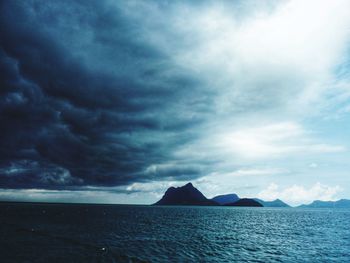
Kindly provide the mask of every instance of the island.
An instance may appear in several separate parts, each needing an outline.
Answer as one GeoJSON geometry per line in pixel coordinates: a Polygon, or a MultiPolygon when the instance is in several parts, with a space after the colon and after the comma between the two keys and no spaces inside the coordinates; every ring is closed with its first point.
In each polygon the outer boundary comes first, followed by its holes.
{"type": "Polygon", "coordinates": [[[236,194],[219,195],[211,199],[209,199],[202,194],[198,189],[194,187],[190,182],[185,185],[180,187],[172,187],[168,188],[162,198],[157,202],[153,204],[157,206],[162,205],[181,205],[204,206],[234,206],[259,207],[263,207],[263,205],[253,199],[245,198],[240,199],[236,194]]]}
{"type": "Polygon", "coordinates": [[[157,202],[153,205],[193,205],[208,206],[219,205],[218,203],[212,200],[208,199],[196,188],[191,184],[193,183],[187,183],[187,184],[181,187],[172,187],[168,188],[163,197],[157,202]]]}
{"type": "Polygon", "coordinates": [[[215,197],[210,200],[212,200],[220,204],[221,205],[223,205],[236,202],[237,201],[240,199],[238,195],[236,194],[224,194],[226,195],[221,195],[215,196],[215,197]]]}
{"type": "Polygon", "coordinates": [[[263,205],[262,204],[258,202],[253,199],[247,198],[243,198],[233,203],[229,203],[224,205],[226,206],[230,206],[247,207],[263,207],[263,205]]]}

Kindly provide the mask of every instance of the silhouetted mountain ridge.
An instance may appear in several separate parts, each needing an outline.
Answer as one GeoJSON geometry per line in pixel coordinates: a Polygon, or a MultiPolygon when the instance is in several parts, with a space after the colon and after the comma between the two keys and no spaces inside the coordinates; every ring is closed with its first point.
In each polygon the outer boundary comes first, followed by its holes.
{"type": "MultiPolygon", "coordinates": [[[[184,205],[207,206],[234,206],[273,207],[291,207],[280,199],[276,199],[272,201],[266,201],[256,198],[244,198],[240,199],[237,194],[232,193],[230,194],[220,195],[216,196],[211,199],[206,198],[199,190],[192,185],[192,183],[187,183],[186,185],[179,187],[172,187],[168,188],[161,199],[153,205],[184,205]]],[[[323,201],[317,200],[311,203],[312,204],[298,206],[298,208],[350,208],[350,200],[344,199],[336,201],[323,201]]]]}
{"type": "Polygon", "coordinates": [[[255,200],[254,199],[246,198],[242,198],[235,202],[231,203],[225,204],[225,206],[234,206],[251,207],[263,207],[263,205],[255,200]]]}
{"type": "Polygon", "coordinates": [[[235,194],[220,195],[215,197],[211,199],[206,198],[199,190],[192,185],[192,183],[187,183],[186,185],[179,187],[172,187],[168,188],[162,198],[157,202],[153,205],[184,205],[211,206],[215,205],[218,206],[222,205],[229,206],[243,206],[262,207],[263,205],[253,199],[245,198],[241,199],[235,194]]]}
{"type": "Polygon", "coordinates": [[[221,205],[223,205],[236,202],[237,201],[240,199],[237,194],[224,194],[226,195],[221,195],[215,196],[215,197],[210,200],[212,200],[220,204],[221,205]]]}
{"type": "Polygon", "coordinates": [[[157,202],[153,205],[219,205],[216,202],[208,199],[196,188],[191,184],[193,183],[189,183],[181,187],[172,187],[168,188],[163,197],[157,202]]]}

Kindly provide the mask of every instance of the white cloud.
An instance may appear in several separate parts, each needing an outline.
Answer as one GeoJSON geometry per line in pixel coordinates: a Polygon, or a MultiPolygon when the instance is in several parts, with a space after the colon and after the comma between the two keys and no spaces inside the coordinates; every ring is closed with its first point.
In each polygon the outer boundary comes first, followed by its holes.
{"type": "Polygon", "coordinates": [[[230,132],[226,132],[217,136],[213,140],[215,148],[219,148],[226,152],[246,158],[258,158],[271,157],[271,155],[279,155],[293,150],[293,146],[285,143],[286,140],[297,137],[303,134],[302,128],[298,125],[294,123],[290,123],[279,123],[260,127],[240,128],[238,130],[230,132]]]}
{"type": "Polygon", "coordinates": [[[177,63],[195,72],[199,72],[201,77],[207,79],[208,87],[219,92],[215,100],[219,114],[235,111],[254,111],[258,108],[281,107],[288,111],[302,115],[309,114],[323,104],[314,102],[323,102],[327,90],[334,89],[335,80],[333,75],[335,67],[343,62],[343,55],[347,48],[349,39],[350,5],[348,1],[308,1],[294,0],[278,5],[275,9],[263,8],[257,3],[258,11],[247,14],[248,18],[244,19],[234,14],[233,10],[239,8],[225,5],[211,5],[196,11],[179,12],[180,15],[175,18],[175,29],[183,33],[187,46],[180,52],[172,53],[177,63]],[[188,40],[189,35],[192,41],[188,40]]]}
{"type": "Polygon", "coordinates": [[[282,189],[276,184],[272,183],[265,189],[258,193],[257,197],[266,200],[273,200],[278,198],[288,203],[293,205],[297,205],[305,203],[310,203],[315,200],[325,200],[323,201],[335,200],[338,193],[342,191],[342,188],[339,186],[332,186],[324,185],[318,182],[308,189],[303,186],[297,185],[296,184],[290,187],[282,189]]]}
{"type": "Polygon", "coordinates": [[[324,143],[317,138],[313,132],[305,130],[299,123],[290,121],[291,122],[282,122],[258,125],[246,127],[240,126],[225,130],[214,133],[205,134],[202,139],[195,145],[191,145],[186,149],[181,149],[177,154],[188,154],[189,151],[193,151],[195,155],[200,155],[204,153],[225,159],[230,159],[239,160],[243,159],[248,160],[271,159],[281,158],[293,155],[319,154],[343,152],[347,148],[342,145],[336,145],[324,143]],[[197,148],[201,150],[192,150],[197,148]]]}
{"type": "Polygon", "coordinates": [[[318,166],[318,164],[316,163],[310,163],[309,166],[309,168],[317,168],[318,166]]]}
{"type": "Polygon", "coordinates": [[[246,176],[253,175],[251,176],[262,175],[272,175],[277,174],[286,173],[286,171],[285,169],[281,169],[275,168],[276,169],[270,168],[264,168],[262,169],[240,169],[235,172],[232,173],[232,175],[239,176],[246,176]]]}
{"type": "Polygon", "coordinates": [[[214,172],[209,175],[205,177],[208,181],[210,178],[214,179],[214,178],[222,180],[226,181],[226,179],[229,179],[233,177],[237,177],[244,176],[242,177],[249,176],[261,176],[268,175],[285,174],[289,173],[289,171],[285,169],[277,168],[243,168],[230,172],[224,172],[226,173],[218,172],[214,172]]]}

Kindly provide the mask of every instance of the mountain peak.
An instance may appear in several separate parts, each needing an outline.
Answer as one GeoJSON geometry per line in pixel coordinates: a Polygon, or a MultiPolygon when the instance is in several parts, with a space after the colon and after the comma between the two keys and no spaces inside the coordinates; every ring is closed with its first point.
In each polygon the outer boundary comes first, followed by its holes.
{"type": "Polygon", "coordinates": [[[217,205],[217,203],[213,201],[208,199],[196,188],[191,184],[193,183],[187,183],[186,185],[179,187],[172,187],[168,188],[164,195],[159,201],[154,204],[156,205],[217,205]]]}
{"type": "Polygon", "coordinates": [[[186,187],[191,188],[189,187],[194,188],[193,184],[190,182],[188,183],[182,187],[186,187]]]}

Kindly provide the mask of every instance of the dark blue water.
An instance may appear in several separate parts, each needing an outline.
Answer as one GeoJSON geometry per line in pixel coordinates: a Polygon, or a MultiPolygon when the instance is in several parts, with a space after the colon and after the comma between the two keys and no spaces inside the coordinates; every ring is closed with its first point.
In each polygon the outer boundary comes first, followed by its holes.
{"type": "Polygon", "coordinates": [[[350,210],[313,210],[285,208],[189,207],[114,206],[105,205],[19,204],[1,203],[0,208],[0,263],[12,262],[120,262],[350,262],[350,210]]]}

